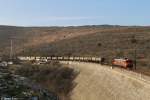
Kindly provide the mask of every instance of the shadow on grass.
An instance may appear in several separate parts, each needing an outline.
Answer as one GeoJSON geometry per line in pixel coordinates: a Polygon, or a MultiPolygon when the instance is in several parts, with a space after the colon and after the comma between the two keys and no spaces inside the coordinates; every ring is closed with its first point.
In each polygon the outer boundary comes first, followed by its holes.
{"type": "Polygon", "coordinates": [[[61,100],[70,100],[70,96],[72,91],[77,84],[77,83],[74,82],[74,80],[77,76],[79,73],[74,70],[74,69],[64,66],[57,62],[50,62],[50,64],[44,65],[22,65],[22,67],[18,68],[16,71],[15,70],[16,74],[26,77],[34,81],[51,92],[55,93],[59,98],[61,100]]]}

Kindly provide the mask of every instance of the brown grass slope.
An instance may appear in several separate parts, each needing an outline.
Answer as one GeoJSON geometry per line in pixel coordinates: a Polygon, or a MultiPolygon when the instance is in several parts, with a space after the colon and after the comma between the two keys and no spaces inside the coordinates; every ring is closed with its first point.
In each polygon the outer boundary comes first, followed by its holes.
{"type": "Polygon", "coordinates": [[[110,29],[115,27],[113,26],[97,26],[89,27],[91,26],[73,27],[23,27],[5,26],[0,26],[0,55],[4,54],[7,55],[8,55],[10,48],[10,39],[14,40],[13,41],[13,48],[15,52],[13,53],[18,53],[22,51],[23,51],[24,48],[34,47],[46,44],[53,42],[62,40],[70,38],[77,37],[83,35],[91,34],[100,31],[105,30],[109,28],[110,29]]]}
{"type": "Polygon", "coordinates": [[[42,45],[37,46],[29,49],[24,52],[25,54],[36,55],[42,54],[44,56],[48,56],[46,55],[53,56],[51,55],[60,56],[94,56],[105,57],[108,63],[110,64],[113,57],[126,57],[130,58],[134,60],[135,55],[135,51],[136,49],[137,67],[138,71],[143,72],[144,70],[144,73],[150,75],[150,61],[149,63],[150,57],[150,53],[149,55],[150,47],[150,28],[147,27],[143,28],[135,28],[125,27],[123,28],[108,29],[101,31],[103,30],[100,30],[91,34],[84,35],[76,37],[66,39],[49,43],[42,45]],[[34,54],[32,53],[33,51],[34,53],[34,54]]]}
{"type": "Polygon", "coordinates": [[[128,57],[132,59],[134,59],[134,51],[136,48],[137,52],[137,59],[138,67],[143,68],[147,67],[150,68],[150,62],[149,64],[150,56],[149,52],[150,50],[150,27],[131,27],[123,26],[125,27],[120,26],[100,25],[98,26],[91,26],[69,27],[16,27],[4,26],[0,26],[0,43],[1,41],[0,48],[0,53],[1,55],[6,54],[4,55],[9,55],[9,53],[10,47],[9,49],[10,42],[9,38],[13,37],[13,48],[14,54],[23,55],[40,56],[38,55],[47,56],[55,55],[58,56],[95,56],[105,57],[107,58],[107,62],[110,63],[112,58],[117,57],[128,57]]]}

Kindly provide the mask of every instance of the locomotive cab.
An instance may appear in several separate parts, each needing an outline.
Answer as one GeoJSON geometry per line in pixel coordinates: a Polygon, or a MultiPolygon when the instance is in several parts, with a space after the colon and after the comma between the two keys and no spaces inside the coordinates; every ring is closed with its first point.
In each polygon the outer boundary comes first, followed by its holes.
{"type": "Polygon", "coordinates": [[[127,66],[128,68],[132,69],[133,67],[133,61],[129,59],[126,60],[127,66]]]}
{"type": "Polygon", "coordinates": [[[112,65],[122,67],[128,69],[126,68],[132,69],[133,67],[133,61],[127,58],[120,58],[118,59],[113,59],[112,61],[112,65]]]}

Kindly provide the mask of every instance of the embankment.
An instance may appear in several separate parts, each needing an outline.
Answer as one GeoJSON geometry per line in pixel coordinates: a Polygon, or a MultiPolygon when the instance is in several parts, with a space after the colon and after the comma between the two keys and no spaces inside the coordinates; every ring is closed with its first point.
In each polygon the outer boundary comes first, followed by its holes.
{"type": "Polygon", "coordinates": [[[73,90],[71,96],[72,100],[150,100],[150,83],[143,81],[140,77],[134,76],[135,75],[127,72],[128,71],[123,71],[116,69],[112,69],[108,67],[97,64],[88,63],[78,62],[61,62],[61,63],[70,65],[69,66],[69,67],[73,67],[75,70],[79,71],[79,74],[75,81],[77,84],[75,88],[73,90]]]}

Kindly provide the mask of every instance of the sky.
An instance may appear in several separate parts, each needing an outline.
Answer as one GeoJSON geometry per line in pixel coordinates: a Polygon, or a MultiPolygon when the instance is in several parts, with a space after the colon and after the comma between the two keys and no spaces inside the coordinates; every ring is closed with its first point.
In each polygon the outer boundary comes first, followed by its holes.
{"type": "Polygon", "coordinates": [[[149,26],[150,24],[150,14],[149,12],[150,8],[149,3],[150,5],[150,0],[0,0],[0,25],[4,25],[23,26],[63,26],[94,25],[100,25],[104,24],[115,25],[140,25],[149,26]]]}

